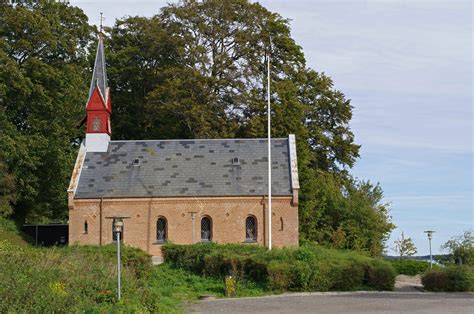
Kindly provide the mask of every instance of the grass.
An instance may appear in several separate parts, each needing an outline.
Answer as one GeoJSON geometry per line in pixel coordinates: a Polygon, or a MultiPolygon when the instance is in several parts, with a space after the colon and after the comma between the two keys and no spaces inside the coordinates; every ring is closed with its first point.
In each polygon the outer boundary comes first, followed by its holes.
{"type": "Polygon", "coordinates": [[[116,249],[114,245],[100,246],[76,246],[45,248],[30,246],[13,223],[0,217],[0,301],[0,312],[88,312],[92,313],[125,312],[154,313],[178,313],[183,311],[183,304],[197,301],[201,295],[211,294],[219,298],[224,297],[224,276],[232,272],[237,281],[236,297],[259,296],[286,291],[325,291],[330,290],[389,289],[385,284],[391,280],[388,270],[394,271],[389,264],[355,252],[331,250],[307,245],[297,248],[267,250],[263,247],[240,245],[211,245],[167,246],[168,254],[175,256],[166,263],[159,266],[152,266],[150,256],[141,250],[124,246],[122,250],[122,301],[117,301],[116,249]]]}
{"type": "MultiPolygon", "coordinates": [[[[169,265],[152,266],[148,255],[140,250],[123,246],[122,257],[122,302],[117,302],[116,297],[117,275],[116,271],[115,246],[76,246],[49,248],[34,247],[28,244],[12,222],[0,217],[0,277],[2,281],[0,288],[0,313],[9,312],[101,312],[179,313],[183,311],[183,303],[197,301],[201,295],[212,294],[218,297],[224,297],[224,282],[219,279],[196,275],[182,269],[173,268],[169,265]]],[[[238,282],[238,296],[256,296],[271,293],[251,282],[238,282]]]]}
{"type": "Polygon", "coordinates": [[[24,247],[28,246],[28,242],[25,240],[27,236],[20,235],[22,234],[18,231],[17,227],[14,222],[6,219],[0,218],[0,241],[2,240],[7,241],[12,244],[22,247],[24,247]]]}
{"type": "MultiPolygon", "coordinates": [[[[225,293],[223,280],[215,278],[205,277],[196,275],[184,270],[174,268],[167,264],[154,267],[152,276],[149,281],[151,290],[155,294],[160,296],[160,301],[161,311],[169,313],[180,311],[182,302],[190,302],[197,301],[200,296],[211,294],[218,298],[224,297],[225,293]]],[[[269,291],[250,282],[238,283],[237,292],[237,296],[262,296],[270,293],[269,291]]]]}

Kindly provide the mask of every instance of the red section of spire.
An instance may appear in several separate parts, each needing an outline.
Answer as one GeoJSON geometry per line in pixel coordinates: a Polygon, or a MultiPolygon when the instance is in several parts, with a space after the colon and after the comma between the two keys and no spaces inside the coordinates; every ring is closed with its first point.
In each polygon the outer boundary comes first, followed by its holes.
{"type": "Polygon", "coordinates": [[[111,104],[110,97],[107,97],[108,105],[106,106],[103,99],[100,94],[99,88],[96,87],[93,92],[88,102],[86,107],[87,115],[87,133],[106,133],[110,135],[111,133],[110,117],[111,111],[111,104]]]}

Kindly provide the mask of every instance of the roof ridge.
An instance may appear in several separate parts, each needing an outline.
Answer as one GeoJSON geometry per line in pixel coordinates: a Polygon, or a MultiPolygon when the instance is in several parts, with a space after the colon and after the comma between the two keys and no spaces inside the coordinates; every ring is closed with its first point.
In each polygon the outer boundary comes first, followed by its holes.
{"type": "MultiPolygon", "coordinates": [[[[143,142],[162,141],[216,141],[221,140],[219,141],[242,140],[267,140],[267,138],[220,138],[218,139],[160,139],[140,140],[114,140],[110,141],[110,143],[121,142],[143,142]]],[[[288,140],[288,138],[286,137],[280,137],[276,138],[272,138],[272,140],[288,140]]]]}

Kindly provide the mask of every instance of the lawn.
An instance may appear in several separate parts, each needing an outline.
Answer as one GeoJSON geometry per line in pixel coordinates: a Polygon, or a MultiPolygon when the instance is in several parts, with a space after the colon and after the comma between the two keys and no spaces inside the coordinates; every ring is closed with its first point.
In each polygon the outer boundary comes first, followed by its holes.
{"type": "Polygon", "coordinates": [[[229,274],[236,278],[236,296],[258,296],[289,291],[392,290],[396,272],[390,264],[357,252],[332,250],[308,244],[298,248],[268,250],[262,247],[241,245],[219,245],[215,244],[177,245],[165,245],[166,263],[159,266],[152,266],[150,256],[138,249],[122,246],[122,301],[117,301],[116,249],[114,245],[98,246],[76,246],[45,248],[30,246],[12,222],[0,218],[0,277],[2,281],[0,288],[0,312],[134,312],[171,313],[182,312],[184,303],[197,301],[200,296],[212,294],[217,297],[225,297],[224,278],[229,274]]]}
{"type": "MultiPolygon", "coordinates": [[[[60,248],[37,248],[28,244],[11,222],[0,218],[0,277],[2,281],[0,288],[0,313],[11,312],[83,312],[148,312],[171,313],[182,312],[183,303],[197,301],[201,295],[213,294],[217,297],[224,297],[224,283],[221,279],[196,275],[183,269],[173,268],[168,265],[152,266],[148,255],[137,249],[123,247],[122,290],[122,302],[116,301],[117,283],[115,246],[72,246],[60,248]]],[[[256,296],[270,292],[250,282],[239,282],[237,291],[239,296],[256,296]]]]}

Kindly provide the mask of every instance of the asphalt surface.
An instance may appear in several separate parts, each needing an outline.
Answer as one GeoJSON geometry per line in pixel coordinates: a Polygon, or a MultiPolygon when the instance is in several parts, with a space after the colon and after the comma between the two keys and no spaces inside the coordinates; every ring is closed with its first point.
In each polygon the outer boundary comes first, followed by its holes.
{"type": "Polygon", "coordinates": [[[185,309],[186,313],[274,313],[375,313],[427,313],[431,314],[442,313],[474,313],[474,293],[456,293],[396,292],[346,292],[344,293],[310,293],[288,294],[255,298],[242,298],[207,300],[189,306],[185,309]]]}

